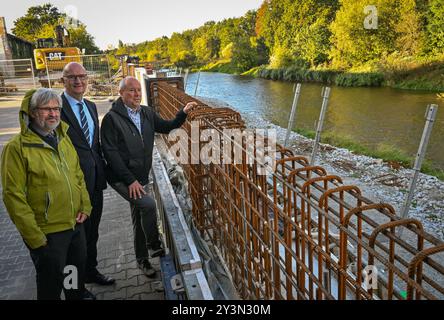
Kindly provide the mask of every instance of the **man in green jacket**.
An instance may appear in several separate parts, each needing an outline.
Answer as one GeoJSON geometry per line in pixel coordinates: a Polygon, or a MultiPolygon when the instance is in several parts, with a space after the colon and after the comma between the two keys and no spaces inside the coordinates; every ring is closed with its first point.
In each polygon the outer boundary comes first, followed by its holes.
{"type": "Polygon", "coordinates": [[[36,270],[37,290],[37,299],[59,300],[63,288],[66,299],[94,299],[93,295],[84,288],[84,267],[86,259],[86,241],[82,223],[88,218],[91,210],[90,202],[77,154],[67,134],[68,125],[60,121],[61,99],[57,93],[49,89],[30,90],[24,97],[19,115],[21,132],[12,138],[4,148],[1,160],[1,174],[3,190],[3,200],[10,216],[28,248],[36,270]],[[65,276],[70,278],[65,282],[65,276]]]}

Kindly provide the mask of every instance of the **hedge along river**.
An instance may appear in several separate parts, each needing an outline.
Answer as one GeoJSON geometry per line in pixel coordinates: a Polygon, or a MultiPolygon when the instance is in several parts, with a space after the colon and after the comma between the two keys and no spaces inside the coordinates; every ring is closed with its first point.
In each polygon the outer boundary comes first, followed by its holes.
{"type": "MultiPolygon", "coordinates": [[[[367,87],[351,88],[332,86],[329,103],[324,125],[324,132],[330,132],[335,135],[349,138],[354,142],[373,150],[378,149],[381,145],[394,147],[409,156],[415,156],[418,149],[425,123],[425,113],[428,104],[439,104],[437,116],[427,150],[426,159],[430,160],[435,168],[444,169],[444,100],[439,100],[435,93],[400,90],[385,87],[379,88],[371,88],[367,87]]],[[[282,127],[287,128],[294,94],[293,89],[294,83],[261,79],[220,73],[202,72],[200,77],[197,96],[215,98],[225,102],[242,112],[254,114],[282,127]]],[[[321,93],[323,84],[302,83],[301,93],[296,115],[295,128],[302,128],[308,130],[315,130],[315,121],[319,118],[322,101],[321,93]]],[[[194,96],[197,78],[197,72],[188,76],[186,92],[194,96]]]]}

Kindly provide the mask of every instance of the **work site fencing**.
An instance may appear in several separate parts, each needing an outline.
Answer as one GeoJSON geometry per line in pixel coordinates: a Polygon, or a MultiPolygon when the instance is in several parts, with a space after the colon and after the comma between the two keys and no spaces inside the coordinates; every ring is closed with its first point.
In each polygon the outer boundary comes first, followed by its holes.
{"type": "Polygon", "coordinates": [[[111,74],[111,69],[107,55],[81,55],[79,56],[66,56],[61,60],[46,60],[46,74],[44,73],[39,74],[39,80],[43,86],[53,88],[62,88],[63,84],[61,80],[62,76],[62,71],[66,64],[70,62],[77,62],[83,65],[87,72],[88,78],[88,88],[85,94],[87,96],[110,96],[117,95],[118,89],[118,85],[117,81],[114,81],[111,74]]]}
{"type": "Polygon", "coordinates": [[[15,59],[13,60],[0,60],[0,94],[6,94],[10,95],[15,93],[20,94],[30,89],[34,88],[38,85],[38,81],[36,80],[31,59],[15,59]]]}
{"type": "MultiPolygon", "coordinates": [[[[400,219],[391,204],[371,202],[356,185],[345,185],[341,177],[329,174],[324,167],[309,164],[308,160],[277,144],[275,168],[265,174],[259,174],[258,168],[264,165],[259,156],[263,152],[262,147],[243,136],[240,142],[223,132],[226,128],[243,130],[246,126],[240,114],[228,108],[211,108],[200,101],[165,83],[157,83],[159,114],[166,119],[170,119],[187,103],[193,101],[198,102],[198,107],[191,111],[184,126],[188,134],[188,141],[170,141],[164,136],[165,143],[170,147],[180,144],[193,156],[191,133],[193,123],[199,123],[199,130],[210,129],[221,134],[220,151],[230,145],[230,155],[241,149],[241,162],[230,164],[181,162],[187,181],[192,204],[193,226],[199,230],[201,236],[215,247],[223,260],[240,297],[247,299],[280,299],[321,300],[338,299],[342,300],[381,299],[387,300],[444,299],[444,242],[425,232],[420,221],[413,219],[400,219]]],[[[198,140],[199,150],[208,143],[198,140]]],[[[265,146],[270,140],[264,136],[265,146]]]]}

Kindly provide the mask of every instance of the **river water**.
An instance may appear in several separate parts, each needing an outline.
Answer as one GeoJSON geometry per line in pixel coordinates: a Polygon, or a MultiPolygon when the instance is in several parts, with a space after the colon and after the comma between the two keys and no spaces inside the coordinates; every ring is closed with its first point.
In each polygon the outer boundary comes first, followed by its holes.
{"type": "MultiPolygon", "coordinates": [[[[390,145],[413,157],[418,149],[425,123],[424,115],[428,104],[436,104],[441,105],[438,109],[437,117],[429,143],[426,156],[438,168],[444,169],[444,100],[440,100],[434,93],[400,90],[389,88],[347,88],[333,86],[324,125],[324,130],[353,140],[371,149],[376,149],[381,145],[390,145]]],[[[206,73],[201,73],[197,92],[197,96],[220,99],[242,112],[254,114],[282,127],[287,128],[293,97],[293,83],[252,78],[220,73],[206,73]]],[[[297,111],[295,128],[301,128],[314,130],[316,121],[319,117],[322,101],[321,93],[323,85],[319,84],[303,83],[297,111]]],[[[189,74],[186,92],[193,96],[196,86],[197,74],[189,74]]]]}

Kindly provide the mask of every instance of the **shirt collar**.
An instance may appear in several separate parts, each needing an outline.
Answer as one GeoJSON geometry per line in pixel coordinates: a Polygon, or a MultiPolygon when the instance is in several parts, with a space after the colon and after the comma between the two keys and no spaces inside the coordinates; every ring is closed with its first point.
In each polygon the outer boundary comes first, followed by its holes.
{"type": "Polygon", "coordinates": [[[84,104],[84,100],[82,97],[81,101],[78,100],[71,96],[65,91],[64,90],[64,94],[66,98],[71,106],[76,105],[79,103],[80,103],[84,104]]]}
{"type": "Polygon", "coordinates": [[[125,104],[124,105],[129,113],[134,114],[139,114],[141,110],[141,107],[139,106],[140,107],[135,110],[129,107],[125,104]]]}

